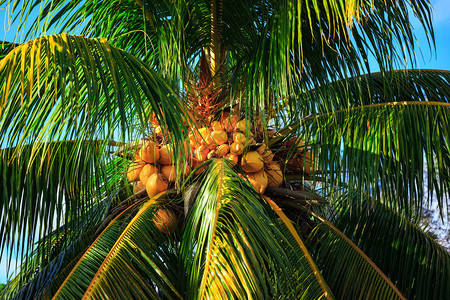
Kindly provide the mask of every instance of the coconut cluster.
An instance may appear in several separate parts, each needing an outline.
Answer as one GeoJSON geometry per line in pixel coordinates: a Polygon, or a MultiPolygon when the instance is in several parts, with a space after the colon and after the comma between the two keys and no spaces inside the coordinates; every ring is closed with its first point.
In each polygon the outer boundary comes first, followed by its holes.
{"type": "MultiPolygon", "coordinates": [[[[267,187],[279,187],[283,181],[283,175],[280,165],[273,159],[275,154],[264,144],[256,144],[252,129],[261,130],[261,128],[252,128],[248,120],[240,120],[238,115],[225,113],[218,120],[212,121],[207,127],[193,128],[184,144],[185,159],[186,163],[183,170],[186,177],[194,170],[197,175],[204,171],[204,168],[195,169],[211,158],[223,158],[228,159],[234,164],[238,164],[245,173],[245,176],[254,187],[257,192],[264,193],[267,187]]],[[[176,179],[173,161],[173,145],[167,143],[163,136],[163,132],[156,120],[152,117],[153,135],[153,141],[148,141],[135,153],[135,161],[129,166],[127,179],[134,184],[135,193],[145,188],[149,197],[153,196],[168,189],[169,185],[176,179]]]]}
{"type": "MultiPolygon", "coordinates": [[[[189,143],[193,154],[191,158],[193,170],[207,160],[213,158],[224,158],[230,160],[232,164],[239,164],[241,168],[245,173],[245,176],[254,187],[257,192],[263,194],[267,187],[277,187],[281,185],[283,181],[283,174],[280,166],[274,159],[274,155],[270,149],[264,144],[257,144],[253,132],[257,130],[261,131],[262,128],[254,128],[257,126],[252,126],[248,120],[240,120],[239,115],[224,113],[219,120],[212,121],[209,125],[198,129],[194,129],[189,135],[189,143]]],[[[203,172],[203,169],[197,169],[196,174],[203,172]]]]}

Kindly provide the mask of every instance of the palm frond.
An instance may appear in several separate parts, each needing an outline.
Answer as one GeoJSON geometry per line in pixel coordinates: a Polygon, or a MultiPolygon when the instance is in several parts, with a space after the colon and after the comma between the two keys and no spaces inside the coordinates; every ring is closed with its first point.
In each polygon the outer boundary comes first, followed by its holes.
{"type": "Polygon", "coordinates": [[[198,189],[193,206],[189,211],[181,246],[181,256],[187,276],[187,298],[213,298],[218,295],[230,298],[246,297],[251,298],[285,298],[289,299],[303,297],[320,298],[325,294],[308,265],[302,265],[305,261],[304,253],[297,251],[298,246],[286,233],[283,225],[279,223],[272,210],[247,182],[241,179],[229,165],[226,160],[213,160],[198,189]],[[298,277],[309,279],[304,281],[297,281],[298,277]]]}
{"type": "Polygon", "coordinates": [[[362,197],[359,193],[350,191],[339,196],[335,201],[329,219],[338,228],[375,262],[384,273],[391,279],[407,298],[426,299],[447,299],[450,295],[450,289],[448,285],[450,278],[450,254],[432,238],[416,225],[400,214],[378,201],[365,201],[362,207],[355,206],[350,198],[362,197]]]}
{"type": "Polygon", "coordinates": [[[326,280],[335,294],[340,299],[358,299],[363,298],[372,299],[406,299],[396,286],[392,282],[370,259],[365,253],[358,248],[355,244],[333,225],[325,219],[314,213],[311,213],[322,222],[317,226],[310,235],[310,241],[317,246],[313,252],[326,280]]]}
{"type": "MultiPolygon", "coordinates": [[[[383,74],[373,74],[334,83],[330,88],[317,89],[311,92],[322,100],[314,107],[307,108],[312,115],[305,117],[301,122],[290,124],[271,142],[275,143],[283,139],[300,133],[312,150],[314,156],[318,158],[319,168],[323,178],[330,183],[325,185],[329,191],[343,183],[356,187],[362,192],[370,194],[379,199],[383,198],[385,202],[395,209],[418,210],[435,195],[442,213],[445,208],[444,195],[450,191],[449,180],[450,176],[449,119],[450,115],[449,92],[450,73],[443,71],[395,71],[388,81],[383,74]],[[428,195],[425,191],[424,181],[428,186],[428,195]],[[424,178],[424,172],[428,173],[428,178],[424,178]]],[[[300,108],[311,101],[305,93],[305,99],[300,98],[300,108]]]]}
{"type": "Polygon", "coordinates": [[[100,234],[79,259],[75,266],[72,267],[70,273],[66,275],[63,282],[60,282],[60,286],[52,286],[52,290],[58,289],[53,297],[60,297],[66,299],[70,299],[74,297],[81,298],[84,294],[92,279],[105,258],[122,232],[125,224],[130,216],[136,208],[139,202],[129,207],[109,222],[108,226],[100,234]]]}
{"type": "MultiPolygon", "coordinates": [[[[303,262],[303,266],[310,264],[309,265],[311,270],[321,287],[323,292],[323,296],[328,299],[334,298],[332,293],[321,274],[309,252],[299,234],[298,234],[291,221],[284,213],[280,207],[276,203],[266,196],[264,198],[274,210],[279,217],[282,223],[284,224],[296,241],[299,247],[302,253],[303,251],[306,262],[303,262]]],[[[308,280],[308,279],[299,278],[299,280],[304,282],[308,280]]]]}
{"type": "Polygon", "coordinates": [[[0,41],[0,60],[3,58],[11,51],[16,47],[20,45],[18,44],[4,41],[0,41]]]}
{"type": "MultiPolygon", "coordinates": [[[[177,261],[176,246],[170,237],[165,236],[159,231],[154,223],[155,214],[159,206],[161,206],[160,200],[165,201],[160,194],[145,202],[136,214],[128,223],[119,236],[112,240],[111,246],[97,262],[101,262],[100,267],[96,264],[85,293],[83,299],[107,297],[113,298],[118,297],[125,299],[153,299],[166,297],[174,299],[182,297],[176,288],[177,280],[177,261]],[[124,276],[128,280],[123,280],[124,276]]],[[[83,274],[77,274],[72,278],[75,280],[83,274]]],[[[70,285],[64,289],[70,291],[70,285]]],[[[90,260],[84,260],[87,264],[90,260]]]]}
{"type": "MultiPolygon", "coordinates": [[[[111,160],[110,154],[118,145],[150,132],[147,126],[150,107],[161,121],[162,127],[170,129],[169,139],[183,140],[186,134],[182,119],[184,108],[173,92],[156,73],[132,56],[107,44],[105,40],[98,40],[64,34],[40,38],[14,48],[0,62],[0,112],[0,146],[9,148],[2,150],[2,218],[0,232],[2,250],[6,245],[11,249],[20,244],[26,253],[37,236],[40,240],[45,234],[42,230],[39,234],[37,224],[49,231],[53,229],[52,222],[60,223],[76,219],[101,199],[106,199],[104,193],[106,188],[117,187],[123,170],[116,169],[112,172],[105,167],[111,160]],[[111,173],[115,173],[114,181],[106,179],[111,173]],[[44,202],[35,201],[43,197],[49,200],[44,202]],[[18,227],[28,223],[28,228],[18,227]],[[114,142],[115,137],[122,142],[114,142]]],[[[108,168],[115,168],[114,162],[108,168]]]]}

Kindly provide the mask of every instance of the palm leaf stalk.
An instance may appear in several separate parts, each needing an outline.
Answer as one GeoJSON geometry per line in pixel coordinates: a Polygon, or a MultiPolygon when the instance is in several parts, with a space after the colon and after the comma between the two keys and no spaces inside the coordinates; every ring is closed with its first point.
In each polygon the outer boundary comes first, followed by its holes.
{"type": "Polygon", "coordinates": [[[404,60],[415,61],[416,41],[410,22],[413,13],[434,45],[430,6],[427,0],[372,1],[223,1],[217,0],[143,1],[30,1],[11,1],[11,19],[28,42],[0,44],[0,172],[1,176],[0,259],[5,259],[4,250],[21,258],[17,271],[1,293],[2,297],[73,299],[89,298],[190,299],[244,298],[248,299],[383,298],[449,299],[450,255],[421,228],[421,212],[434,197],[443,216],[450,187],[449,108],[449,72],[436,70],[396,70],[404,60]],[[369,56],[376,58],[380,73],[370,73],[369,56]],[[30,12],[39,7],[36,18],[30,12]]]}

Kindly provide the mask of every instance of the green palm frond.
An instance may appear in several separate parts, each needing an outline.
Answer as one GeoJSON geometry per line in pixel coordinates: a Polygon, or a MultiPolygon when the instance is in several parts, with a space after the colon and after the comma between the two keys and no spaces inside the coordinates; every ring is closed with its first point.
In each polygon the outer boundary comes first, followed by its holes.
{"type": "Polygon", "coordinates": [[[444,195],[450,191],[449,179],[450,175],[449,120],[450,106],[449,102],[450,92],[445,87],[450,83],[450,73],[443,71],[427,71],[409,70],[372,74],[340,81],[325,87],[316,89],[299,98],[299,107],[302,113],[309,114],[300,122],[290,124],[270,143],[275,144],[283,139],[300,134],[312,148],[313,155],[317,157],[320,171],[316,174],[329,181],[325,186],[331,191],[342,183],[357,187],[361,192],[368,193],[379,199],[383,198],[392,208],[412,211],[421,207],[435,195],[442,213],[445,208],[444,195]],[[424,188],[424,180],[429,187],[427,195],[424,188]],[[310,97],[318,97],[322,101],[314,102],[310,97]],[[318,105],[307,107],[308,103],[319,103],[318,105]],[[425,171],[429,174],[426,180],[423,175],[425,171]]]}
{"type": "Polygon", "coordinates": [[[313,252],[326,280],[335,294],[340,299],[358,299],[362,298],[373,299],[406,299],[396,286],[392,282],[370,259],[366,254],[362,251],[349,239],[345,235],[329,222],[318,215],[313,213],[322,223],[317,226],[310,235],[309,239],[316,247],[313,252]]]}
{"type": "MultiPolygon", "coordinates": [[[[182,298],[176,287],[178,257],[176,253],[177,246],[171,238],[163,235],[157,228],[154,222],[157,209],[161,204],[159,200],[165,201],[160,194],[145,202],[129,222],[118,237],[114,241],[112,246],[101,259],[101,265],[96,267],[86,291],[83,295],[83,299],[107,297],[112,298],[118,297],[125,299],[153,299],[167,297],[173,299],[182,298]],[[123,280],[124,276],[128,280],[123,280]]],[[[76,274],[73,278],[74,281],[80,275],[76,274]]],[[[71,291],[70,285],[66,290],[71,291]]],[[[166,226],[176,226],[171,224],[166,226]]]]}
{"type": "Polygon", "coordinates": [[[306,263],[303,252],[294,250],[298,249],[297,242],[291,238],[283,225],[279,223],[272,210],[247,182],[242,180],[229,166],[227,160],[213,160],[196,194],[195,202],[189,212],[181,247],[181,255],[187,275],[187,298],[212,298],[216,295],[232,298],[246,297],[251,298],[284,298],[289,299],[301,297],[321,298],[325,292],[315,277],[311,268],[306,263]],[[296,281],[303,277],[305,281],[296,281]]]}
{"type": "Polygon", "coordinates": [[[70,273],[64,276],[63,282],[59,282],[59,287],[54,283],[51,290],[47,290],[51,296],[55,292],[54,296],[59,298],[66,299],[81,298],[84,294],[92,279],[103,262],[104,259],[110,251],[126,225],[128,220],[135,210],[140,202],[136,202],[134,205],[130,205],[127,209],[114,218],[96,239],[78,260],[75,266],[72,266],[70,273]]]}
{"type": "Polygon", "coordinates": [[[426,299],[445,299],[450,297],[450,289],[448,285],[450,278],[450,254],[432,238],[410,221],[397,212],[392,210],[378,201],[374,202],[367,201],[360,209],[352,204],[350,198],[361,197],[357,192],[348,192],[339,197],[333,206],[333,210],[330,215],[329,220],[364,251],[395,284],[404,294],[407,298],[426,299]]]}
{"type": "Polygon", "coordinates": [[[16,47],[20,45],[18,44],[9,42],[1,41],[0,42],[0,60],[4,57],[11,51],[16,47]]]}

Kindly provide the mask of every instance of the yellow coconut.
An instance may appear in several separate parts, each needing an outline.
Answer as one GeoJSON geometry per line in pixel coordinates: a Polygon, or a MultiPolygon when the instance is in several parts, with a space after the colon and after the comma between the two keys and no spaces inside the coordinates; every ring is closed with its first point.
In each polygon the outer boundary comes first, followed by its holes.
{"type": "Polygon", "coordinates": [[[176,168],[172,165],[165,165],[161,167],[161,172],[164,177],[170,182],[174,182],[176,178],[175,169],[176,168]]]}
{"type": "Polygon", "coordinates": [[[234,131],[237,124],[239,120],[239,116],[237,115],[232,114],[227,118],[224,119],[222,125],[223,123],[223,126],[226,130],[228,132],[232,132],[234,131]]]}
{"type": "Polygon", "coordinates": [[[221,131],[223,132],[225,130],[222,123],[218,121],[214,121],[211,123],[211,127],[213,131],[221,131]]]}
{"type": "Polygon", "coordinates": [[[230,148],[228,144],[223,144],[219,146],[216,150],[216,152],[219,157],[223,157],[228,154],[229,150],[229,148],[230,148]]]}
{"type": "Polygon", "coordinates": [[[141,182],[146,183],[148,179],[151,175],[156,173],[158,172],[158,168],[155,166],[151,164],[146,164],[142,169],[139,176],[141,182]]]}
{"type": "Polygon", "coordinates": [[[230,146],[230,152],[233,154],[238,155],[242,154],[244,149],[244,145],[243,144],[234,142],[230,146]]]}
{"type": "Polygon", "coordinates": [[[207,156],[210,151],[210,149],[204,146],[201,146],[196,149],[195,149],[194,153],[194,157],[198,160],[203,162],[204,161],[207,159],[207,156]]]}
{"type": "Polygon", "coordinates": [[[208,136],[209,137],[211,132],[209,128],[205,127],[203,127],[196,130],[194,128],[194,134],[196,138],[198,143],[204,143],[204,142],[208,136]]]}
{"type": "Polygon", "coordinates": [[[159,150],[160,156],[159,163],[163,165],[171,165],[172,163],[172,157],[171,159],[172,152],[171,147],[168,145],[163,145],[159,150]]]}
{"type": "Polygon", "coordinates": [[[177,218],[176,216],[171,210],[163,208],[159,208],[156,212],[154,216],[153,221],[156,226],[160,232],[166,234],[170,234],[174,232],[177,226],[177,218]]]}
{"type": "Polygon", "coordinates": [[[244,119],[245,120],[240,120],[236,125],[236,129],[238,129],[242,132],[245,133],[250,130],[250,125],[249,121],[244,119]]]}
{"type": "Polygon", "coordinates": [[[128,169],[127,176],[128,181],[133,182],[139,180],[139,176],[142,169],[145,165],[145,162],[143,161],[138,157],[136,157],[136,160],[132,163],[130,165],[128,169]]]}
{"type": "Polygon", "coordinates": [[[144,189],[146,189],[146,185],[141,181],[137,181],[133,183],[133,193],[135,194],[139,192],[144,189]]]}
{"type": "Polygon", "coordinates": [[[220,145],[224,144],[228,142],[228,136],[226,132],[224,131],[214,131],[212,132],[211,133],[211,137],[213,140],[215,144],[220,145]]]}
{"type": "Polygon", "coordinates": [[[162,129],[161,126],[156,126],[154,132],[156,135],[157,136],[162,137],[163,135],[162,129]]]}
{"type": "Polygon", "coordinates": [[[160,193],[167,190],[168,186],[168,184],[164,179],[162,175],[158,173],[153,173],[148,179],[146,183],[146,190],[149,197],[150,198],[151,198],[160,193]]]}
{"type": "Polygon", "coordinates": [[[314,157],[310,151],[306,151],[301,158],[300,156],[299,162],[300,168],[304,170],[304,173],[308,175],[317,170],[317,168],[318,164],[316,159],[314,157]]]}
{"type": "Polygon", "coordinates": [[[255,190],[262,194],[264,193],[268,185],[268,177],[264,170],[260,170],[259,172],[250,173],[246,173],[246,176],[252,185],[254,186],[255,190]]]}
{"type": "Polygon", "coordinates": [[[265,163],[269,163],[272,162],[274,155],[271,150],[266,146],[268,145],[263,144],[256,150],[263,158],[265,163]]]}
{"type": "Polygon", "coordinates": [[[229,155],[228,153],[225,157],[233,162],[232,166],[233,164],[233,166],[238,163],[238,156],[234,154],[229,153],[229,155]]]}
{"type": "Polygon", "coordinates": [[[266,170],[265,169],[268,179],[268,187],[271,188],[276,188],[280,186],[283,182],[283,173],[279,165],[280,164],[268,164],[266,170]]]}
{"type": "Polygon", "coordinates": [[[260,171],[263,167],[264,165],[264,161],[262,157],[258,152],[254,151],[251,151],[243,155],[241,162],[241,168],[246,172],[256,172],[260,171]]]}
{"type": "Polygon", "coordinates": [[[144,161],[148,163],[154,163],[158,161],[160,157],[159,151],[158,147],[154,143],[150,141],[144,146],[140,149],[139,153],[139,157],[144,161]]]}
{"type": "Polygon", "coordinates": [[[237,143],[245,144],[247,142],[247,138],[246,137],[243,133],[237,132],[236,131],[233,135],[233,141],[237,143]]]}

